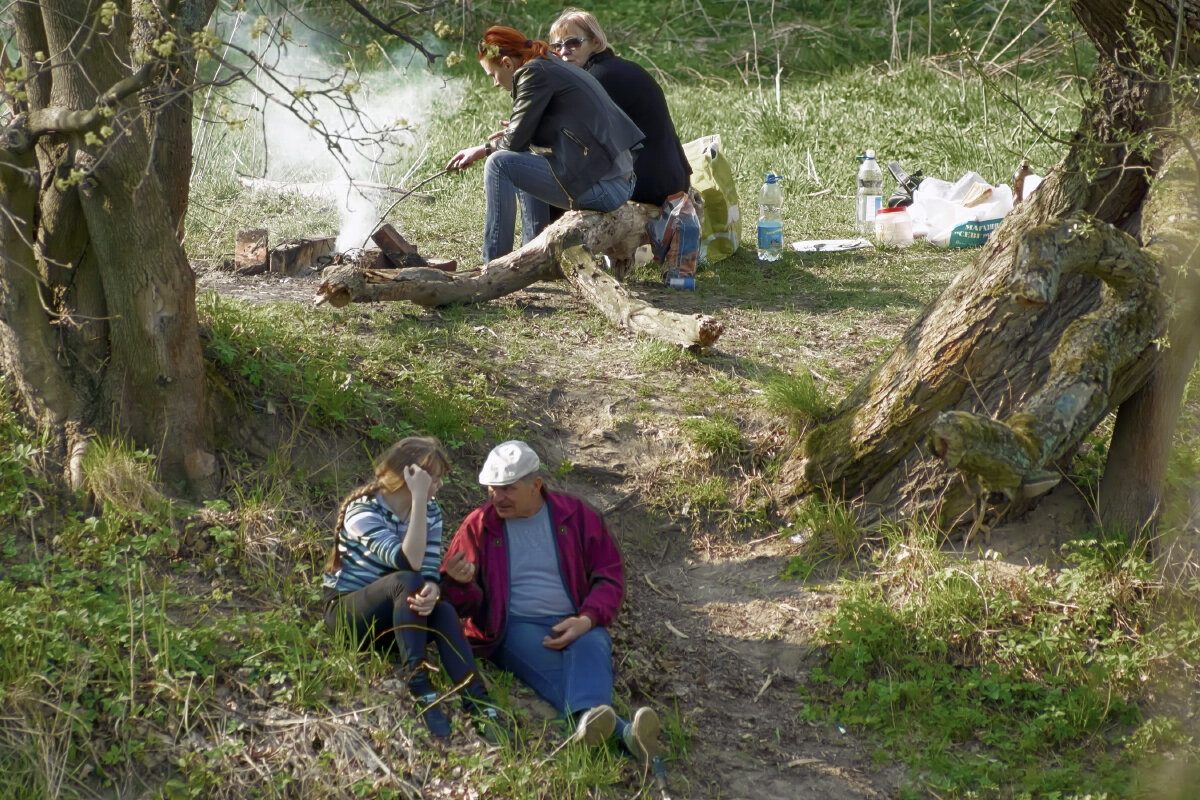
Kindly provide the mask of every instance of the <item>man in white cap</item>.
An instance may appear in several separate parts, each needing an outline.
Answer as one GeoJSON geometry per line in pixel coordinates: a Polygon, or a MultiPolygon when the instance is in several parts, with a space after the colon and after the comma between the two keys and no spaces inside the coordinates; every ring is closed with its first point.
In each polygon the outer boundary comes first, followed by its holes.
{"type": "Polygon", "coordinates": [[[653,709],[643,706],[629,722],[617,717],[611,705],[613,686],[612,643],[606,628],[616,615],[623,593],[622,556],[599,514],[575,497],[546,490],[538,455],[523,441],[507,441],[493,448],[479,475],[479,482],[488,488],[489,502],[468,515],[451,541],[443,567],[445,594],[464,619],[465,633],[475,652],[517,676],[553,705],[574,728],[573,739],[596,746],[615,733],[646,769],[658,755],[659,720],[653,709]]]}

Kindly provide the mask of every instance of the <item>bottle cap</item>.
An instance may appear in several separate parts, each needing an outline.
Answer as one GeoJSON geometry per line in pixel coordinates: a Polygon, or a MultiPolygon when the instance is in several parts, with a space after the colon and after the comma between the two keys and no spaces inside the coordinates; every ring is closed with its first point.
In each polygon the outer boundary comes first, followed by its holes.
{"type": "Polygon", "coordinates": [[[875,155],[875,151],[872,149],[868,149],[864,152],[867,159],[874,159],[875,155]]]}
{"type": "Polygon", "coordinates": [[[903,206],[892,207],[880,208],[877,212],[877,214],[893,213],[898,212],[905,212],[906,208],[903,206]]]}
{"type": "Polygon", "coordinates": [[[779,178],[773,173],[767,173],[765,177],[765,183],[772,184],[777,182],[779,178]]]}

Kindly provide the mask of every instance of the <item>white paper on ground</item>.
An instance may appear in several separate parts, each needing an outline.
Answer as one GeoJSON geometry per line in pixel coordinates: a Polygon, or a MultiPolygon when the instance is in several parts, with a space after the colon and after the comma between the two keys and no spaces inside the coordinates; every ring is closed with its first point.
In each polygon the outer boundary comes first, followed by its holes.
{"type": "Polygon", "coordinates": [[[855,239],[811,240],[794,241],[791,245],[792,249],[797,252],[840,252],[873,248],[871,242],[865,238],[860,237],[855,239]]]}

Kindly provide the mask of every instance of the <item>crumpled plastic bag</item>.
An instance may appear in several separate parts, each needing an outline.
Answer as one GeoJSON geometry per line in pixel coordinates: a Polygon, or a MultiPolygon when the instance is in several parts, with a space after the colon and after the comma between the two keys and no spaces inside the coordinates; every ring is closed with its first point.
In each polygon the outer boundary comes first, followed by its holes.
{"type": "MultiPolygon", "coordinates": [[[[908,209],[915,237],[926,237],[932,244],[942,247],[970,247],[982,245],[1013,206],[1012,188],[1006,185],[992,186],[975,172],[968,172],[953,183],[930,177],[925,178],[914,193],[914,200],[908,209]]],[[[1026,184],[1026,195],[1032,191],[1029,182],[1034,176],[1029,177],[1026,184]]]]}
{"type": "Polygon", "coordinates": [[[669,196],[663,205],[660,215],[646,225],[654,260],[662,266],[664,282],[675,288],[693,289],[698,256],[700,251],[701,223],[689,194],[684,191],[669,196]]]}

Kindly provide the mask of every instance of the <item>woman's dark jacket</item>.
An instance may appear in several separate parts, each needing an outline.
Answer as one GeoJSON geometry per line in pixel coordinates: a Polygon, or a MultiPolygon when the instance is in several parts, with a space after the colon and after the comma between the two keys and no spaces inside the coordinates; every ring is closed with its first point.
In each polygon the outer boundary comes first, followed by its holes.
{"type": "Polygon", "coordinates": [[[583,67],[603,86],[617,106],[625,112],[645,135],[642,149],[634,153],[637,181],[632,200],[661,206],[668,196],[689,189],[691,169],[673,124],[663,91],[648,73],[638,65],[615,56],[611,49],[592,55],[583,67]]]}
{"type": "Polygon", "coordinates": [[[513,72],[513,108],[506,131],[497,144],[498,149],[517,151],[549,149],[546,156],[554,176],[572,201],[594,185],[610,171],[614,160],[622,151],[631,149],[644,138],[643,133],[611,99],[603,87],[587,73],[559,60],[533,58],[513,72]]]}

